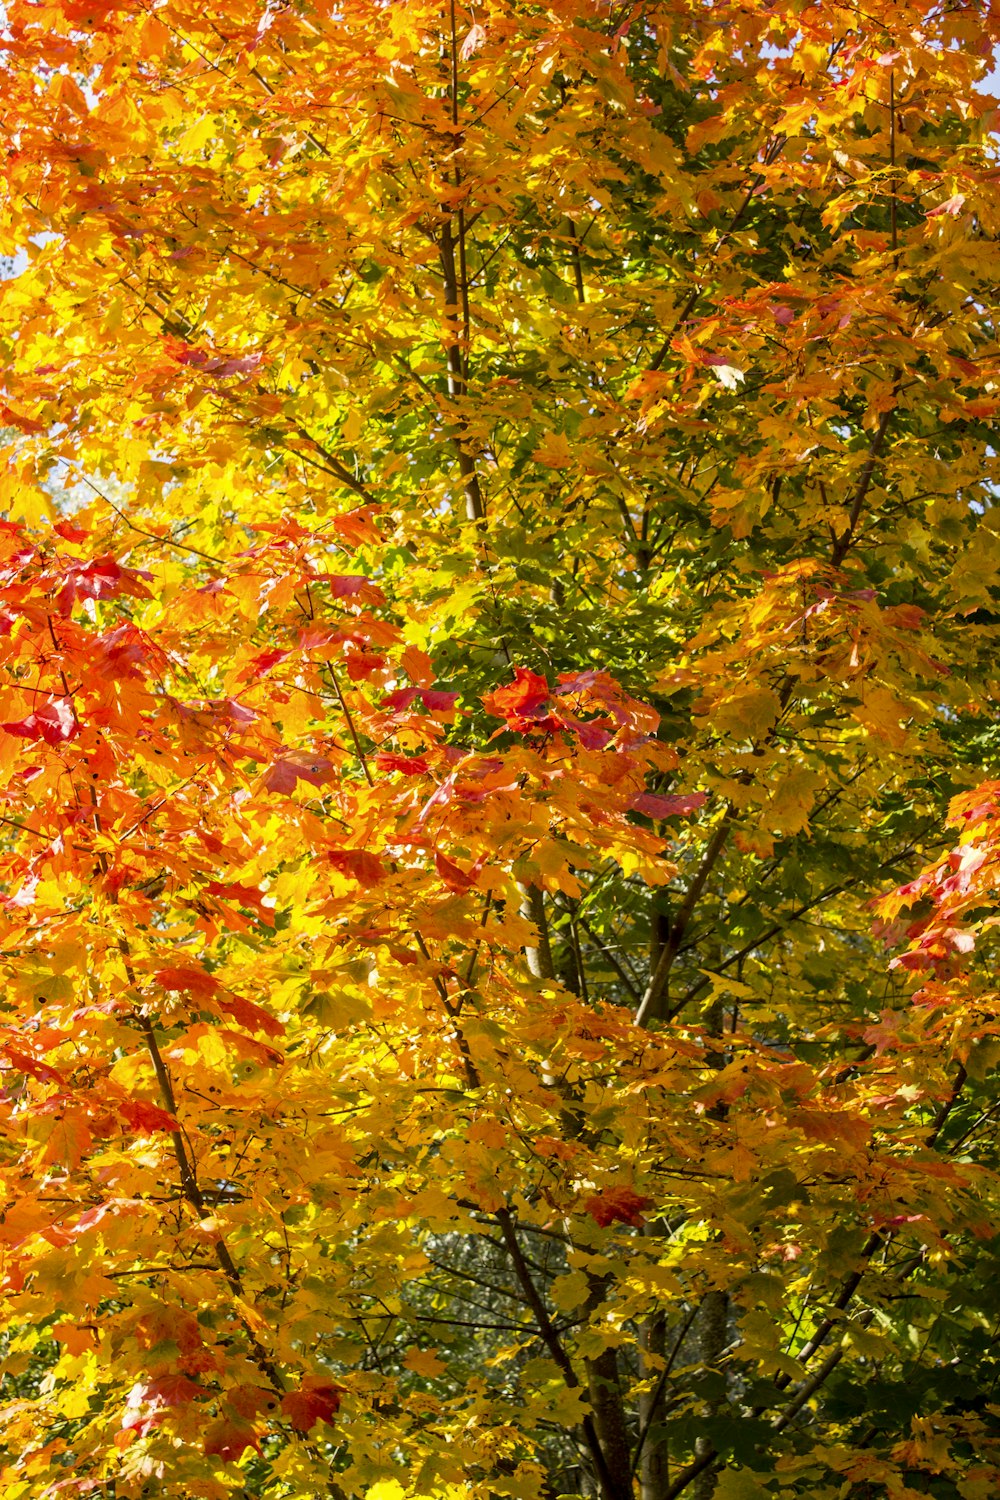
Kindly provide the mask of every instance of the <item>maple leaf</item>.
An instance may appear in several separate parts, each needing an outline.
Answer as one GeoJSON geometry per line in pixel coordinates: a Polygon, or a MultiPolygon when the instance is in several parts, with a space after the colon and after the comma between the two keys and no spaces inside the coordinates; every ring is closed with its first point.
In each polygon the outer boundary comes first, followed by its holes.
{"type": "Polygon", "coordinates": [[[644,792],[634,797],[630,805],[632,809],[640,812],[651,818],[658,819],[688,814],[699,809],[707,799],[704,793],[694,793],[668,796],[644,792]]]}
{"type": "Polygon", "coordinates": [[[254,656],[240,674],[241,679],[260,678],[275,666],[288,659],[291,655],[290,651],[280,648],[275,648],[254,656]]]}
{"type": "Polygon", "coordinates": [[[135,1384],[128,1394],[121,1422],[121,1430],[143,1436],[159,1425],[165,1412],[172,1408],[184,1406],[205,1397],[208,1392],[185,1374],[175,1373],[152,1376],[135,1384]]]}
{"type": "Polygon", "coordinates": [[[643,1211],[652,1206],[654,1200],[638,1194],[629,1186],[610,1186],[583,1201],[583,1208],[600,1227],[607,1227],[617,1221],[634,1227],[642,1227],[644,1222],[643,1211]]]}
{"type": "Polygon", "coordinates": [[[548,732],[563,727],[563,719],[543,711],[553,696],[546,679],[528,669],[514,667],[515,682],[483,696],[482,700],[489,714],[506,720],[508,728],[523,733],[538,731],[548,732]]]}
{"type": "Polygon", "coordinates": [[[136,1331],[144,1348],[154,1349],[163,1344],[175,1345],[182,1355],[194,1354],[203,1344],[201,1327],[194,1315],[180,1308],[161,1303],[145,1309],[136,1322],[136,1331]]]}
{"type": "Polygon", "coordinates": [[[94,1328],[71,1323],[63,1322],[52,1326],[51,1332],[53,1339],[64,1345],[69,1353],[75,1356],[95,1347],[97,1342],[94,1328]]]}
{"type": "Polygon", "coordinates": [[[288,1392],[280,1398],[282,1411],[293,1427],[302,1432],[309,1432],[320,1421],[330,1424],[340,1407],[344,1388],[331,1381],[313,1377],[303,1381],[298,1390],[288,1392]]]}
{"type": "Polygon", "coordinates": [[[580,720],[571,715],[563,714],[561,718],[562,726],[570,728],[574,731],[585,748],[591,750],[601,750],[607,747],[613,738],[611,731],[597,721],[593,720],[580,720]]]}
{"type": "Polygon", "coordinates": [[[459,54],[462,61],[467,61],[477,53],[485,43],[486,37],[485,27],[475,22],[462,41],[459,54]]]}
{"type": "Polygon", "coordinates": [[[435,865],[444,882],[453,890],[459,892],[467,891],[475,885],[475,876],[464,871],[438,849],[435,853],[435,865]]]}
{"type": "Polygon", "coordinates": [[[374,587],[366,576],[338,575],[328,574],[323,577],[323,582],[335,598],[352,598],[363,592],[372,596],[376,599],[381,598],[381,591],[374,587]]]}
{"type": "Polygon", "coordinates": [[[225,379],[238,375],[246,375],[256,370],[261,363],[263,357],[259,352],[246,355],[228,356],[194,346],[182,344],[177,348],[174,356],[180,364],[189,366],[200,371],[225,379]]]}
{"type": "Polygon", "coordinates": [[[387,872],[381,860],[371,852],[361,849],[336,849],[328,852],[327,858],[334,867],[363,885],[370,886],[379,884],[386,879],[387,872]]]}
{"type": "Polygon", "coordinates": [[[153,979],[162,988],[168,991],[186,993],[200,998],[209,999],[217,995],[221,988],[219,981],[211,974],[199,967],[189,966],[172,966],[162,968],[154,972],[153,979]]]}
{"type": "Polygon", "coordinates": [[[230,1042],[239,1057],[253,1064],[254,1067],[278,1067],[284,1059],[280,1052],[264,1043],[259,1042],[243,1033],[230,1028],[220,1028],[217,1035],[220,1040],[230,1042]]]}
{"type": "Polygon", "coordinates": [[[71,566],[63,573],[64,581],[58,595],[59,608],[65,613],[69,612],[78,599],[104,599],[124,592],[135,598],[149,597],[149,591],[143,580],[148,580],[152,575],[122,567],[113,556],[102,556],[89,562],[71,566]]]}
{"type": "Polygon", "coordinates": [[[389,772],[399,771],[406,775],[419,775],[426,774],[428,770],[428,763],[425,757],[417,755],[410,756],[388,753],[378,753],[375,758],[375,764],[378,769],[389,772]]]}
{"type": "Polygon", "coordinates": [[[333,762],[320,755],[305,757],[289,756],[275,761],[264,776],[263,783],[268,791],[283,793],[292,793],[300,780],[314,786],[321,786],[331,778],[334,769],[333,762]]]}
{"type": "Polygon", "coordinates": [[[223,1417],[212,1423],[203,1433],[202,1448],[206,1456],[217,1456],[227,1463],[238,1461],[244,1452],[251,1448],[260,1454],[260,1445],[256,1429],[250,1422],[240,1418],[223,1417]]]}
{"type": "Polygon", "coordinates": [[[964,206],[966,199],[964,194],[959,193],[954,195],[934,208],[927,211],[927,218],[933,218],[944,214],[954,217],[958,215],[964,206]]]}
{"type": "Polygon", "coordinates": [[[441,1375],[447,1367],[434,1349],[410,1349],[407,1354],[404,1363],[406,1368],[420,1375],[431,1378],[441,1375]]]}
{"type": "Polygon", "coordinates": [[[227,995],[215,1001],[217,1009],[230,1016],[242,1026],[252,1031],[260,1031],[271,1036],[281,1036],[285,1028],[279,1020],[261,1007],[243,997],[235,995],[227,995]]]}
{"type": "Polygon", "coordinates": [[[139,1134],[146,1134],[162,1131],[172,1132],[178,1129],[177,1120],[163,1109],[141,1100],[133,1099],[119,1102],[116,1106],[119,1114],[131,1130],[139,1134]]]}
{"type": "Polygon", "coordinates": [[[0,724],[0,728],[12,735],[32,740],[42,740],[50,745],[55,746],[73,738],[80,732],[80,726],[70,702],[65,699],[53,698],[41,708],[34,711],[24,719],[0,724]]]}
{"type": "Polygon", "coordinates": [[[29,1056],[20,1050],[3,1043],[0,1049],[11,1066],[19,1071],[42,1081],[53,1082],[62,1086],[66,1081],[62,1073],[47,1063],[29,1056]]]}
{"type": "Polygon", "coordinates": [[[515,681],[512,685],[500,688],[484,696],[483,701],[488,710],[497,717],[520,716],[533,712],[549,701],[552,694],[546,679],[526,668],[514,667],[515,681]]]}
{"type": "Polygon", "coordinates": [[[144,666],[157,654],[144,634],[125,624],[104,635],[97,644],[100,654],[103,671],[110,677],[139,677],[144,666]]]}
{"type": "Polygon", "coordinates": [[[259,1385],[244,1384],[230,1388],[226,1394],[227,1402],[239,1416],[248,1419],[254,1419],[262,1415],[269,1415],[278,1411],[281,1403],[275,1391],[259,1385]]]}
{"type": "Polygon", "coordinates": [[[252,910],[259,921],[270,927],[274,927],[275,913],[273,906],[266,904],[264,897],[259,889],[236,882],[208,881],[203,889],[207,894],[235,901],[238,905],[252,910]]]}
{"type": "Polygon", "coordinates": [[[447,690],[418,687],[409,687],[387,694],[383,700],[385,706],[395,710],[405,709],[418,699],[429,712],[438,712],[449,713],[453,711],[458,697],[457,693],[447,690]]]}
{"type": "Polygon", "coordinates": [[[54,525],[53,530],[64,540],[72,544],[78,544],[88,539],[90,534],[88,530],[75,525],[72,521],[62,520],[54,525]]]}

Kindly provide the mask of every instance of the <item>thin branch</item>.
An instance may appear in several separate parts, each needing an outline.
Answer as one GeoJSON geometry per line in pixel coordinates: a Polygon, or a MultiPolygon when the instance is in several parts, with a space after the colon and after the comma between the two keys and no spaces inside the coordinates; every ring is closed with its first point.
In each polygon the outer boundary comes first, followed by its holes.
{"type": "MultiPolygon", "coordinates": [[[[108,506],[130,530],[162,545],[184,553],[198,556],[218,566],[224,566],[223,560],[188,543],[178,542],[168,535],[164,536],[147,530],[133,522],[87,475],[77,474],[77,482],[82,482],[108,506]]],[[[57,461],[71,468],[69,461],[57,455],[57,461]]]]}
{"type": "Polygon", "coordinates": [[[614,954],[602,941],[597,935],[585,917],[579,917],[581,924],[597,950],[607,961],[617,974],[622,983],[632,996],[637,1000],[641,999],[641,991],[614,954]]]}
{"type": "Polygon", "coordinates": [[[736,815],[736,808],[731,803],[717,825],[674,921],[636,1013],[635,1022],[637,1026],[645,1026],[658,1015],[661,1002],[668,990],[670,973],[686,929],[709,876],[723,850],[736,815]]]}
{"type": "Polygon", "coordinates": [[[889,427],[896,409],[894,405],[882,413],[869,447],[869,452],[850,509],[847,527],[831,549],[831,564],[839,568],[851,547],[862,509],[884,446],[889,427]]]}
{"type": "Polygon", "coordinates": [[[327,662],[325,667],[345,718],[360,764],[369,787],[374,787],[374,782],[367,760],[358,735],[354,720],[343,694],[336,674],[331,664],[327,662]]]}

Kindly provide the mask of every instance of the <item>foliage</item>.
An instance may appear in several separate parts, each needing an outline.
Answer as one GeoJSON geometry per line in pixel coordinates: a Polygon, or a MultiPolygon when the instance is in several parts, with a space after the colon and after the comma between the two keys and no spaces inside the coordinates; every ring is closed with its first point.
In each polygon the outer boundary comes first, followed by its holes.
{"type": "Polygon", "coordinates": [[[982,3],[650,3],[261,0],[8,0],[0,49],[7,156],[0,253],[19,257],[0,291],[3,445],[0,778],[0,1165],[4,1379],[0,1500],[69,1494],[300,1497],[677,1497],[986,1497],[999,1488],[995,912],[1000,836],[995,760],[998,390],[995,105],[983,92],[1000,18],[982,3]],[[941,843],[949,802],[961,843],[941,843]]]}

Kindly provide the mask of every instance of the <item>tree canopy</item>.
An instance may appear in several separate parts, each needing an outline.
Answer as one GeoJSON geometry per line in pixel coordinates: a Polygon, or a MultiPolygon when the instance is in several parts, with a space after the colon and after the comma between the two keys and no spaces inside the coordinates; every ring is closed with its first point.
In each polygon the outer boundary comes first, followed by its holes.
{"type": "Polygon", "coordinates": [[[0,41],[5,168],[0,244],[14,271],[1,285],[0,760],[0,1499],[313,1500],[632,1500],[989,1500],[1000,1489],[1000,1282],[997,681],[1000,600],[997,106],[987,90],[1000,15],[986,0],[624,0],[266,0],[5,0],[0,41]]]}

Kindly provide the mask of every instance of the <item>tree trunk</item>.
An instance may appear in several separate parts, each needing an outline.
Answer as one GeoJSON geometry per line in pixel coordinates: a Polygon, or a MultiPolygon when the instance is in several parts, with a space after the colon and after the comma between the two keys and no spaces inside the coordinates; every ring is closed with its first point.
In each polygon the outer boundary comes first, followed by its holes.
{"type": "MultiPolygon", "coordinates": [[[[616,1350],[610,1347],[595,1358],[585,1359],[588,1393],[594,1416],[594,1425],[613,1489],[619,1500],[630,1500],[632,1493],[630,1446],[616,1350]]],[[[536,945],[525,947],[526,964],[533,977],[544,980],[554,980],[556,975],[543,893],[536,885],[519,886],[522,896],[521,915],[533,924],[537,933],[536,945]]],[[[580,1134],[580,1118],[566,1109],[560,1115],[563,1126],[571,1137],[580,1134]]],[[[581,988],[579,971],[575,961],[571,968],[566,965],[564,978],[568,988],[578,995],[581,988]]],[[[597,1303],[603,1294],[603,1284],[595,1281],[592,1285],[592,1298],[597,1303]]]]}
{"type": "Polygon", "coordinates": [[[631,1472],[631,1452],[619,1379],[617,1351],[613,1347],[607,1349],[599,1356],[586,1360],[588,1390],[598,1437],[616,1493],[623,1500],[628,1500],[632,1493],[631,1472]]]}
{"type": "MultiPolygon", "coordinates": [[[[700,1364],[707,1370],[717,1369],[727,1341],[729,1306],[729,1293],[722,1290],[709,1290],[704,1295],[699,1312],[698,1323],[700,1364]]],[[[692,1500],[711,1500],[717,1485],[719,1466],[712,1463],[698,1475],[692,1487],[692,1500]]],[[[722,1039],[725,1029],[725,1009],[722,997],[717,995],[704,1011],[704,1022],[709,1035],[722,1039]]],[[[721,1045],[707,1054],[707,1062],[719,1070],[725,1065],[725,1048],[721,1045]]],[[[701,1457],[712,1448],[711,1439],[704,1437],[697,1440],[695,1447],[696,1457],[701,1457]]],[[[708,1113],[720,1120],[726,1118],[728,1106],[720,1100],[708,1113]]],[[[723,1403],[719,1398],[706,1403],[705,1415],[712,1418],[723,1403]]]]}
{"type": "Polygon", "coordinates": [[[518,886],[522,897],[521,916],[533,923],[537,932],[537,944],[524,947],[525,959],[530,973],[537,979],[553,979],[555,975],[543,895],[538,886],[523,884],[518,886]]]}
{"type": "Polygon", "coordinates": [[[642,1331],[643,1374],[651,1384],[651,1389],[641,1396],[638,1403],[639,1429],[644,1436],[639,1465],[641,1500],[661,1500],[669,1485],[669,1454],[666,1428],[662,1420],[665,1390],[660,1378],[662,1363],[666,1359],[667,1327],[665,1312],[657,1311],[647,1319],[642,1331]]]}
{"type": "MultiPolygon", "coordinates": [[[[729,1307],[729,1293],[719,1290],[711,1290],[706,1293],[702,1301],[698,1319],[699,1327],[700,1363],[708,1370],[716,1369],[726,1345],[729,1307]]],[[[716,1488],[719,1470],[714,1464],[704,1469],[695,1479],[692,1489],[692,1500],[711,1500],[716,1488]]],[[[697,1439],[695,1447],[696,1457],[700,1457],[713,1447],[708,1436],[697,1439]]],[[[722,1403],[717,1399],[706,1403],[705,1415],[711,1417],[716,1413],[722,1403]]]]}

